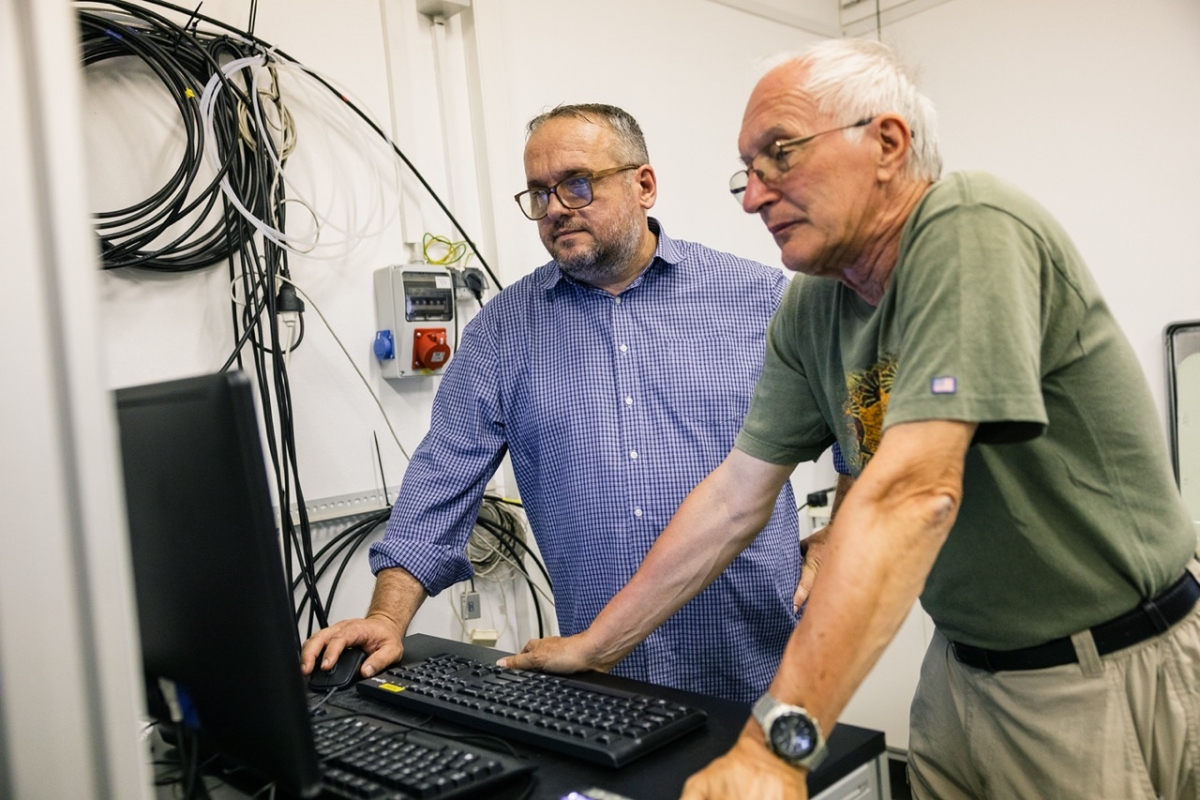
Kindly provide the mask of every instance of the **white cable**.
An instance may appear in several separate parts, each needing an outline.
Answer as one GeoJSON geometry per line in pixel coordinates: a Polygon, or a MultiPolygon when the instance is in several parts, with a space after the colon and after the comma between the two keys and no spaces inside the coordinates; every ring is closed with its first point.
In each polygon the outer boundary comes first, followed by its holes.
{"type": "Polygon", "coordinates": [[[229,291],[231,302],[239,306],[246,306],[248,302],[238,299],[236,291],[238,283],[244,277],[244,273],[239,273],[234,276],[230,283],[230,291],[229,291]]]}
{"type": "Polygon", "coordinates": [[[288,330],[288,335],[286,348],[283,351],[284,366],[286,370],[290,369],[290,357],[296,342],[298,331],[297,332],[298,325],[297,312],[293,311],[282,312],[278,315],[284,323],[288,330]]]}
{"type": "MultiPolygon", "coordinates": [[[[387,82],[388,103],[390,119],[390,137],[395,139],[399,124],[399,116],[396,99],[396,91],[393,81],[393,63],[390,34],[387,16],[387,5],[386,0],[380,0],[381,30],[387,82]]],[[[402,168],[399,159],[391,159],[397,196],[402,198],[403,189],[402,168]]],[[[401,235],[405,234],[405,221],[402,217],[400,221],[401,235]]],[[[397,210],[402,211],[402,204],[397,210]]]]}
{"type": "Polygon", "coordinates": [[[504,590],[504,583],[496,580],[494,584],[498,589],[501,595],[501,607],[503,611],[501,615],[503,626],[497,633],[496,642],[498,645],[501,638],[507,633],[509,625],[509,605],[504,590]]]}
{"type": "MultiPolygon", "coordinates": [[[[214,106],[227,78],[249,67],[248,96],[255,98],[283,93],[280,76],[287,75],[293,79],[292,90],[297,90],[323,123],[311,129],[322,134],[316,137],[324,146],[324,156],[300,158],[303,163],[319,163],[327,167],[323,174],[348,175],[351,169],[329,170],[328,166],[347,153],[367,154],[375,152],[394,166],[394,154],[376,137],[366,138],[366,127],[350,115],[348,106],[332,97],[328,87],[318,85],[318,79],[324,81],[345,99],[351,99],[360,108],[365,108],[349,92],[324,76],[295,62],[276,59],[273,53],[254,55],[231,61],[211,77],[202,94],[200,104],[205,136],[204,153],[207,162],[217,171],[221,166],[214,133],[214,106]],[[259,89],[264,71],[275,81],[273,93],[259,89]],[[330,131],[344,140],[336,148],[328,136],[330,131]]],[[[273,145],[264,148],[275,167],[275,180],[282,180],[290,195],[287,201],[301,203],[314,219],[315,229],[307,235],[289,234],[253,214],[236,195],[227,174],[220,181],[221,189],[236,209],[262,236],[296,254],[322,260],[343,259],[361,240],[386,234],[400,213],[400,200],[389,210],[382,187],[394,179],[391,174],[385,178],[377,160],[372,159],[375,181],[355,183],[356,190],[367,185],[372,191],[365,219],[359,220],[358,192],[316,192],[327,199],[324,209],[292,177],[293,171],[282,168],[290,147],[285,133],[282,153],[273,145]],[[332,218],[334,200],[345,199],[348,217],[342,223],[332,218]],[[341,234],[341,240],[329,241],[326,230],[341,234]]],[[[262,135],[279,126],[264,118],[260,102],[252,103],[255,122],[262,135]]],[[[285,128],[295,137],[294,113],[280,102],[280,114],[287,113],[290,123],[285,128]]],[[[289,106],[295,101],[289,92],[289,106]]]]}
{"type": "MultiPolygon", "coordinates": [[[[234,59],[212,75],[206,85],[200,101],[200,111],[204,125],[205,143],[204,151],[210,166],[219,173],[221,167],[214,127],[213,106],[229,76],[247,67],[262,66],[267,59],[263,54],[234,59]]],[[[271,226],[250,212],[233,190],[228,174],[224,174],[220,183],[223,192],[237,211],[266,238],[287,249],[303,253],[313,249],[316,244],[315,238],[311,242],[293,237],[271,226]],[[309,245],[307,247],[297,246],[296,242],[309,245]]],[[[252,90],[256,90],[256,78],[252,77],[252,90]]]]}
{"type": "Polygon", "coordinates": [[[468,540],[467,551],[467,556],[472,565],[477,577],[486,577],[493,580],[501,580],[513,577],[511,564],[503,561],[499,558],[499,550],[496,546],[494,536],[480,528],[475,528],[468,540]],[[492,536],[492,540],[488,541],[484,536],[492,536]],[[499,574],[502,569],[506,572],[499,574]]]}
{"type": "MultiPolygon", "coordinates": [[[[272,76],[273,87],[271,91],[258,91],[257,98],[264,98],[270,102],[262,103],[263,107],[274,108],[279,116],[278,124],[269,118],[265,118],[266,124],[280,134],[279,151],[281,161],[285,161],[295,149],[297,142],[297,131],[289,107],[283,104],[275,65],[270,65],[268,69],[272,76]]],[[[255,145],[253,133],[248,124],[249,108],[239,99],[237,104],[240,136],[248,144],[255,145]]]]}
{"type": "Polygon", "coordinates": [[[501,549],[487,542],[481,542],[481,546],[491,547],[500,559],[507,562],[520,573],[522,577],[528,576],[528,583],[540,594],[548,601],[551,607],[555,607],[554,598],[545,591],[533,578],[532,574],[528,573],[510,556],[501,549]]]}

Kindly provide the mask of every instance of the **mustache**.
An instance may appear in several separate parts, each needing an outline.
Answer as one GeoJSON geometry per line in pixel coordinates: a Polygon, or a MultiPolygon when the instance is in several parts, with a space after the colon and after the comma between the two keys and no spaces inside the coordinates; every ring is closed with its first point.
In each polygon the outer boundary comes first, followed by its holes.
{"type": "Polygon", "coordinates": [[[564,233],[586,231],[587,227],[576,224],[571,220],[567,219],[561,219],[554,224],[550,232],[554,237],[564,233]]]}

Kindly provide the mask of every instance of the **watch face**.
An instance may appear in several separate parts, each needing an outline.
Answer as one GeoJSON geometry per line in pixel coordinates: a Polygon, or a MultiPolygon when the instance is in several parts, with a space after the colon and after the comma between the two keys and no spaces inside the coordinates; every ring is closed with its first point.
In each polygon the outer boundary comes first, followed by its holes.
{"type": "Polygon", "coordinates": [[[771,727],[770,738],[776,752],[790,759],[801,759],[811,754],[816,747],[817,735],[815,726],[806,716],[794,713],[787,713],[777,718],[771,727]]]}

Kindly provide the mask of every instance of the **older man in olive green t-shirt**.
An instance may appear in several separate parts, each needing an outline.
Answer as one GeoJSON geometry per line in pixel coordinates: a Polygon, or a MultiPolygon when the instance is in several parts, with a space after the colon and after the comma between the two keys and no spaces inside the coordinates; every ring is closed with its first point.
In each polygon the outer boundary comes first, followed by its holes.
{"type": "Polygon", "coordinates": [[[875,42],[829,40],[774,68],[759,81],[747,105],[738,144],[747,167],[730,181],[745,210],[760,215],[797,277],[772,323],[763,374],[734,451],[685,500],[634,577],[585,632],[571,638],[534,642],[512,664],[564,671],[612,665],[722,570],[766,522],[771,499],[799,461],[814,458],[836,440],[858,476],[830,526],[808,549],[820,572],[775,678],[731,751],[690,780],[683,797],[805,797],[805,775],[823,758],[823,737],[919,597],[938,627],[925,659],[912,711],[909,759],[912,791],[919,798],[1200,798],[1200,599],[1195,534],[1170,473],[1158,417],[1136,360],[1072,244],[1045,209],[986,174],[958,173],[942,178],[932,109],[887,47],[875,42]]]}

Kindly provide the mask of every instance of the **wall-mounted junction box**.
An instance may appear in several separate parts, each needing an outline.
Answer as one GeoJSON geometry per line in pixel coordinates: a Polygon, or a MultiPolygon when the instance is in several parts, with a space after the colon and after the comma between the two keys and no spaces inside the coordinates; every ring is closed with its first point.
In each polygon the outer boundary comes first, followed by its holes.
{"type": "Polygon", "coordinates": [[[427,264],[410,264],[382,268],[374,271],[374,282],[377,329],[373,350],[385,378],[397,378],[439,374],[449,361],[454,343],[455,291],[452,277],[445,267],[427,264]]]}

